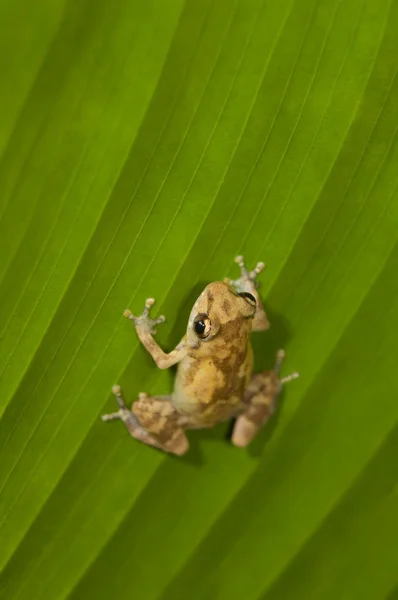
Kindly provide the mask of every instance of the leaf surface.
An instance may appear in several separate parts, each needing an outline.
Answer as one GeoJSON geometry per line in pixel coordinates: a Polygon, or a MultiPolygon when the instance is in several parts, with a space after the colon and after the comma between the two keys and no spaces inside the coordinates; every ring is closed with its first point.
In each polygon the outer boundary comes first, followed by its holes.
{"type": "Polygon", "coordinates": [[[398,387],[394,371],[397,353],[398,297],[397,93],[398,5],[387,0],[249,0],[157,1],[52,0],[5,0],[0,7],[0,469],[0,595],[8,600],[108,598],[253,600],[312,599],[396,599],[398,581],[398,513],[397,509],[398,387]],[[131,402],[139,392],[168,393],[172,388],[172,373],[157,371],[121,314],[128,305],[137,313],[148,295],[157,298],[156,310],[168,317],[157,338],[164,349],[172,349],[183,334],[192,302],[207,282],[238,274],[232,258],[242,252],[250,266],[260,259],[267,263],[261,286],[272,327],[254,338],[257,370],[271,367],[277,348],[287,349],[286,372],[297,369],[302,377],[285,388],[276,417],[245,452],[226,441],[227,425],[188,433],[192,448],[182,460],[163,455],[132,440],[120,424],[103,425],[98,416],[115,408],[109,389],[118,381],[131,402]]]}

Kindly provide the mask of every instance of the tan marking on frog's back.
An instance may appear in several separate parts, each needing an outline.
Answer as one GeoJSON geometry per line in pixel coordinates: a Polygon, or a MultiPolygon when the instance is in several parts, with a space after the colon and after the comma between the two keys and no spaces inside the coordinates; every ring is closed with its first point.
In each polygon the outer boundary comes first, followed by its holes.
{"type": "Polygon", "coordinates": [[[242,404],[244,393],[251,376],[253,358],[251,346],[248,346],[244,351],[231,353],[223,358],[216,357],[203,359],[187,359],[180,363],[177,375],[173,403],[177,410],[194,418],[203,426],[210,426],[237,414],[242,404]]]}
{"type": "Polygon", "coordinates": [[[232,309],[231,303],[228,299],[224,299],[222,305],[223,310],[227,316],[230,316],[231,312],[231,307],[232,309]]]}

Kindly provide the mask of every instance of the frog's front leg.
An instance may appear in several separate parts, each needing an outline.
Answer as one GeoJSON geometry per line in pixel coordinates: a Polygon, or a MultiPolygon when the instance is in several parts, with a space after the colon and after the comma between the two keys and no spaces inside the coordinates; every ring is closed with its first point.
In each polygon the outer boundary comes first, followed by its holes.
{"type": "Polygon", "coordinates": [[[101,416],[103,421],[120,420],[125,424],[131,436],[146,444],[180,456],[188,450],[189,445],[183,428],[186,424],[186,419],[178,413],[172,405],[170,396],[160,396],[152,397],[144,393],[139,394],[139,399],[133,403],[131,411],[127,407],[123,399],[120,387],[116,385],[112,390],[119,406],[119,411],[101,416]]]}
{"type": "Polygon", "coordinates": [[[243,413],[237,417],[233,430],[232,439],[233,444],[240,447],[246,447],[253,439],[257,434],[260,429],[264,426],[275,411],[278,397],[283,384],[300,376],[296,372],[282,378],[278,377],[285,354],[283,350],[278,350],[275,367],[272,371],[267,371],[254,375],[247,386],[244,397],[244,403],[246,407],[243,413]]]}
{"type": "Polygon", "coordinates": [[[148,298],[145,303],[145,307],[143,313],[137,317],[128,309],[124,311],[124,316],[134,323],[138,337],[146,349],[151,355],[158,367],[162,369],[166,369],[180,361],[186,355],[186,344],[184,339],[180,342],[174,350],[167,354],[162,350],[153,337],[156,332],[153,326],[165,322],[165,317],[161,316],[153,320],[149,316],[150,309],[156,301],[152,298],[148,298]]]}
{"type": "Polygon", "coordinates": [[[226,281],[236,289],[240,293],[245,292],[253,295],[256,301],[256,310],[252,324],[252,331],[260,331],[267,330],[270,325],[257,290],[259,284],[256,279],[258,274],[263,270],[265,266],[263,262],[257,263],[256,267],[251,271],[248,270],[245,265],[243,256],[236,256],[235,261],[239,266],[241,270],[241,276],[239,279],[235,280],[226,279],[226,281]]]}

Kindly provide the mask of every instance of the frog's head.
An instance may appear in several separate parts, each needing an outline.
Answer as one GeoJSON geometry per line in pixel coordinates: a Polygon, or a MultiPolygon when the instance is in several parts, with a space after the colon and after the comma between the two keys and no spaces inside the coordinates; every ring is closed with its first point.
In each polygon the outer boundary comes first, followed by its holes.
{"type": "Polygon", "coordinates": [[[236,346],[247,342],[252,326],[251,322],[256,310],[256,301],[253,295],[249,293],[239,293],[226,282],[215,282],[208,285],[196,301],[190,314],[187,332],[188,341],[192,347],[199,347],[217,338],[220,346],[228,344],[236,346]]]}

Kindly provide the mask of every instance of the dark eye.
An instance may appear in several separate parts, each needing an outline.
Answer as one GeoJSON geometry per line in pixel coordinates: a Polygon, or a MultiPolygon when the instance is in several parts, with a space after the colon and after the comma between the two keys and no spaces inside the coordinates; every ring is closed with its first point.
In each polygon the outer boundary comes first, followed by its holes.
{"type": "Polygon", "coordinates": [[[200,320],[195,323],[195,330],[198,335],[202,335],[204,333],[205,329],[205,322],[202,320],[200,320]]]}
{"type": "Polygon", "coordinates": [[[193,327],[195,332],[199,337],[203,339],[207,337],[210,333],[211,328],[211,324],[210,320],[206,314],[198,314],[194,320],[193,327]]]}
{"type": "Polygon", "coordinates": [[[256,300],[254,296],[250,293],[246,292],[241,292],[243,293],[239,293],[239,297],[240,296],[246,300],[251,306],[255,307],[256,305],[256,300]]]}

